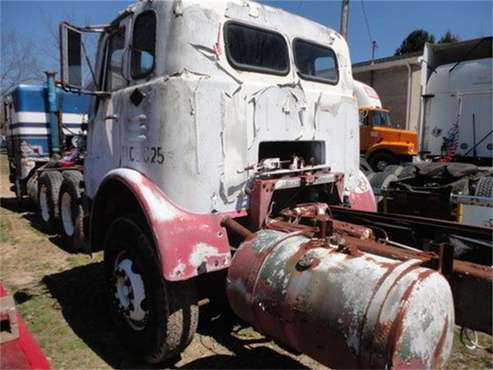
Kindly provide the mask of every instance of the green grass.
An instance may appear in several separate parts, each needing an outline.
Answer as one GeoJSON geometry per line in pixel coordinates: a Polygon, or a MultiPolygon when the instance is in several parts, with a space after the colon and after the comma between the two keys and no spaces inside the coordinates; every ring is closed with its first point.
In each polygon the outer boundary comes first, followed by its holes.
{"type": "Polygon", "coordinates": [[[99,262],[103,260],[103,254],[101,253],[97,253],[92,255],[82,254],[77,254],[71,255],[66,259],[68,264],[67,268],[69,269],[88,264],[89,263],[99,262]]]}
{"type": "Polygon", "coordinates": [[[17,239],[13,234],[11,221],[2,215],[0,215],[0,243],[14,243],[18,240],[17,239]]]}
{"type": "Polygon", "coordinates": [[[480,343],[488,348],[484,349],[480,349],[470,350],[463,345],[460,339],[460,329],[456,327],[454,334],[454,340],[451,357],[448,364],[449,369],[493,369],[493,356],[492,352],[493,344],[493,337],[485,334],[479,333],[480,343]]]}
{"type": "MultiPolygon", "coordinates": [[[[66,366],[72,367],[80,357],[80,351],[87,352],[87,346],[79,337],[74,334],[63,318],[60,306],[57,301],[50,296],[48,292],[45,292],[40,295],[33,295],[30,299],[23,303],[17,305],[18,310],[22,315],[26,323],[35,335],[45,353],[50,359],[51,363],[58,368],[66,366]]],[[[79,367],[84,367],[82,363],[79,367]]]]}

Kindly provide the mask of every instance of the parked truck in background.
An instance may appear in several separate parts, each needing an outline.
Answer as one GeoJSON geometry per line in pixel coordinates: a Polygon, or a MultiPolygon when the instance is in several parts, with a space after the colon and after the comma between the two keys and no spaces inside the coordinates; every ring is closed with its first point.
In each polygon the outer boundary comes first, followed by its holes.
{"type": "Polygon", "coordinates": [[[360,122],[360,151],[374,171],[383,171],[387,166],[404,162],[412,162],[414,157],[418,154],[417,132],[397,128],[392,124],[389,110],[383,108],[381,101],[376,91],[370,86],[358,81],[354,81],[354,93],[358,103],[360,122]]]}
{"type": "Polygon", "coordinates": [[[9,177],[13,190],[20,202],[27,196],[34,204],[38,210],[44,227],[51,232],[60,232],[67,248],[79,248],[83,246],[83,218],[80,195],[85,149],[85,128],[89,106],[89,97],[66,92],[56,86],[54,73],[49,72],[46,85],[19,85],[4,98],[5,127],[9,168],[9,177]]]}
{"type": "Polygon", "coordinates": [[[421,151],[429,158],[450,161],[466,162],[482,165],[492,165],[493,151],[493,114],[492,110],[493,92],[493,37],[486,37],[449,44],[426,44],[423,55],[423,64],[421,80],[422,93],[421,118],[419,127],[421,151]]]}

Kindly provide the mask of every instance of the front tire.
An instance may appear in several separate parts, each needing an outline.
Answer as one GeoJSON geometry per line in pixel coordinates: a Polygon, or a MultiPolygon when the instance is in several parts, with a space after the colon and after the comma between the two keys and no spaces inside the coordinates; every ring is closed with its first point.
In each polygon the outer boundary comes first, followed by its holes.
{"type": "Polygon", "coordinates": [[[128,349],[152,363],[157,363],[176,356],[190,343],[196,330],[198,322],[198,310],[196,288],[192,280],[180,282],[168,282],[163,279],[158,257],[153,243],[142,217],[132,215],[117,218],[111,225],[105,239],[104,250],[105,277],[108,285],[111,312],[118,334],[128,349]]]}
{"type": "Polygon", "coordinates": [[[373,169],[374,171],[379,172],[383,171],[386,167],[390,165],[397,164],[397,159],[392,153],[384,151],[380,151],[373,154],[369,157],[368,162],[373,169]]]}

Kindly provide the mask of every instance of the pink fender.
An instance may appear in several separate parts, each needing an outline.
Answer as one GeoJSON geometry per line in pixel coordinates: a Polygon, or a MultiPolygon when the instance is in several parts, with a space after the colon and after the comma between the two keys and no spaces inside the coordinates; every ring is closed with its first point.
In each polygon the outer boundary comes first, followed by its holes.
{"type": "Polygon", "coordinates": [[[150,180],[136,170],[123,168],[110,171],[105,178],[103,183],[116,180],[122,183],[134,194],[146,216],[148,224],[152,232],[154,241],[159,253],[164,279],[172,281],[185,280],[200,274],[220,270],[229,267],[231,258],[231,253],[226,231],[219,223],[226,214],[193,214],[179,208],[150,180]]]}
{"type": "Polygon", "coordinates": [[[357,185],[353,191],[349,193],[349,200],[351,208],[358,210],[372,212],[377,212],[377,205],[375,197],[371,186],[369,181],[363,172],[360,169],[358,176],[358,181],[357,185]]]}

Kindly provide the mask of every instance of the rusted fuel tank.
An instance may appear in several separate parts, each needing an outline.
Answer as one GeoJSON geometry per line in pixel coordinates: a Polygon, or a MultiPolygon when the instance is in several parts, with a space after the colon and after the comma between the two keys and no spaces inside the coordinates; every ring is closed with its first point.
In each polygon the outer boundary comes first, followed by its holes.
{"type": "Polygon", "coordinates": [[[449,284],[441,274],[433,270],[419,266],[420,261],[410,260],[403,262],[348,249],[345,240],[333,236],[329,239],[309,239],[298,232],[288,233],[268,229],[260,231],[241,245],[233,258],[228,272],[227,289],[228,299],[233,309],[240,317],[254,326],[260,331],[332,368],[368,368],[423,369],[444,367],[450,354],[453,340],[454,318],[453,300],[449,284]]]}

